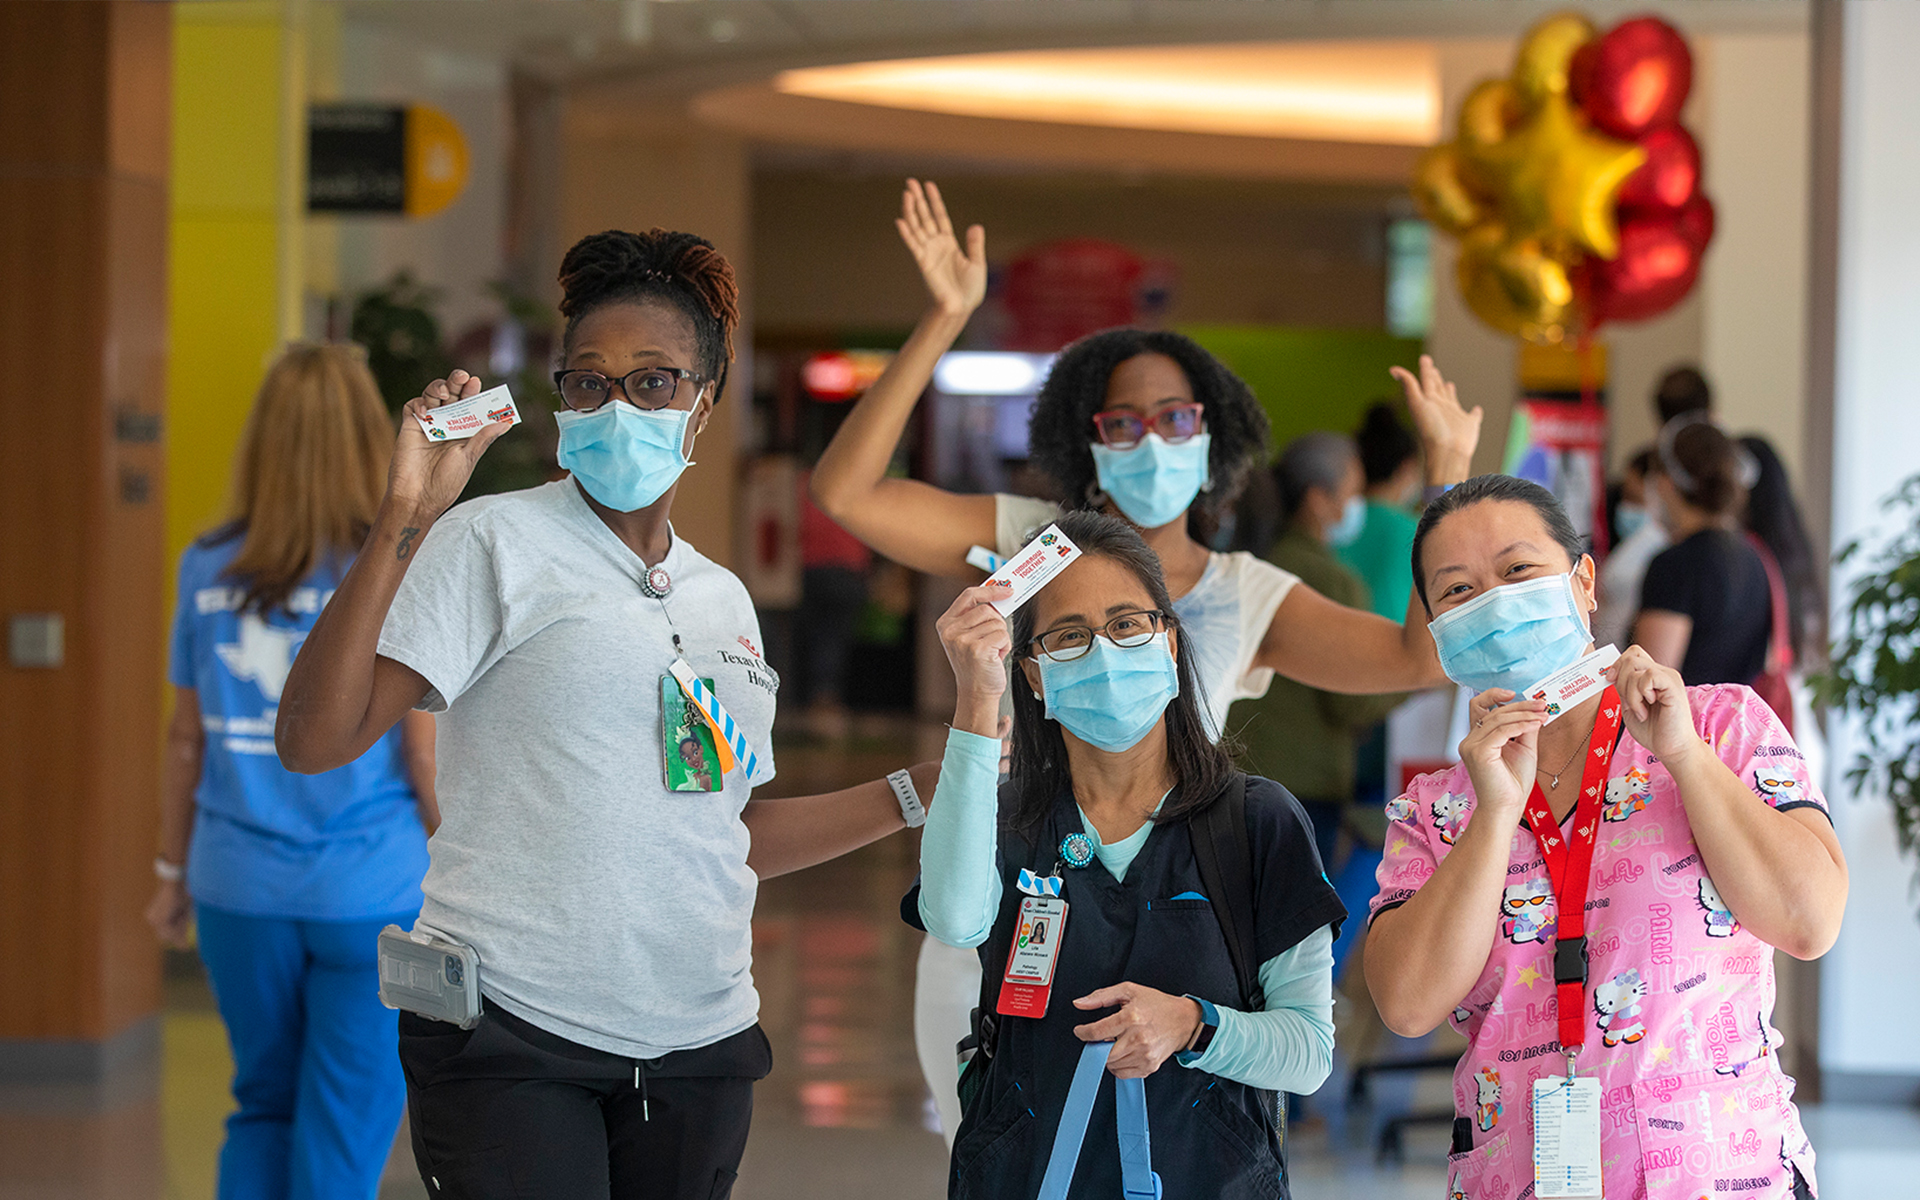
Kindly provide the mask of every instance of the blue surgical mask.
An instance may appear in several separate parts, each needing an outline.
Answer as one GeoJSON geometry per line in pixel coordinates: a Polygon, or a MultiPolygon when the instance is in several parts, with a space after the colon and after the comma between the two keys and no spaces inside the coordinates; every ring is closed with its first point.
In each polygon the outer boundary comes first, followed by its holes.
{"type": "Polygon", "coordinates": [[[1156,433],[1148,432],[1140,443],[1129,450],[1118,450],[1096,442],[1091,447],[1099,486],[1129,520],[1144,530],[1165,526],[1182,516],[1209,478],[1210,434],[1204,432],[1180,443],[1168,443],[1156,433]]]}
{"type": "Polygon", "coordinates": [[[1578,659],[1592,638],[1575,594],[1571,574],[1560,574],[1499,586],[1433,619],[1429,626],[1444,674],[1455,682],[1478,692],[1499,687],[1518,693],[1578,659]]]}
{"type": "Polygon", "coordinates": [[[1348,499],[1344,506],[1339,520],[1326,531],[1326,539],[1329,545],[1337,548],[1351,545],[1358,540],[1366,524],[1367,514],[1365,501],[1357,495],[1348,499]]]}
{"type": "Polygon", "coordinates": [[[570,472],[593,499],[616,511],[629,512],[650,506],[670,489],[690,462],[684,452],[687,429],[693,414],[692,410],[665,409],[646,411],[618,399],[590,412],[561,411],[555,415],[559,427],[558,464],[570,472]]]}
{"type": "Polygon", "coordinates": [[[1616,508],[1615,518],[1620,536],[1623,541],[1633,536],[1649,522],[1649,512],[1645,506],[1622,501],[1616,508]]]}
{"type": "Polygon", "coordinates": [[[1117,753],[1137,745],[1154,726],[1178,691],[1178,674],[1166,631],[1135,647],[1119,647],[1103,636],[1095,636],[1091,648],[1082,657],[1061,663],[1042,655],[1038,659],[1046,716],[1058,721],[1068,732],[1099,749],[1117,753]]]}

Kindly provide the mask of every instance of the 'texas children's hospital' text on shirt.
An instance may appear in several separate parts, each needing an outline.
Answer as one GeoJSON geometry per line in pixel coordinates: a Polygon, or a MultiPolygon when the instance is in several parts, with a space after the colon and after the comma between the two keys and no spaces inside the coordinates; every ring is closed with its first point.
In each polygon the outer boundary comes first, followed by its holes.
{"type": "Polygon", "coordinates": [[[637,1059],[705,1045],[752,1026],[759,1010],[750,970],[750,920],[758,881],[745,862],[750,838],[740,817],[752,788],[775,774],[770,736],[778,679],[763,659],[753,605],[739,580],[676,536],[663,563],[673,582],[664,602],[641,593],[642,561],[588,508],[571,479],[457,506],[431,528],[383,626],[379,651],[421,673],[432,687],[421,707],[440,712],[437,751],[442,824],[433,839],[421,921],[476,947],[486,997],[518,1017],[582,1045],[637,1059]],[[663,782],[660,683],[673,661],[675,631],[695,672],[709,680],[757,753],[757,778],[727,772],[720,792],[670,792],[663,782]]]}

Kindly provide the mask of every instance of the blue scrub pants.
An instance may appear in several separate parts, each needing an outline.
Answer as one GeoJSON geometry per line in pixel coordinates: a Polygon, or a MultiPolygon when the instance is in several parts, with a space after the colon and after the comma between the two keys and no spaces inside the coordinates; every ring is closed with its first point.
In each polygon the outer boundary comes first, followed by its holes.
{"type": "Polygon", "coordinates": [[[409,925],[416,913],[352,921],[315,921],[247,916],[202,904],[197,906],[199,946],[236,1063],[233,1093],[240,1109],[228,1118],[218,1171],[218,1200],[373,1200],[405,1106],[405,1087],[397,1053],[397,1014],[378,1001],[377,934],[387,923],[409,925]]]}

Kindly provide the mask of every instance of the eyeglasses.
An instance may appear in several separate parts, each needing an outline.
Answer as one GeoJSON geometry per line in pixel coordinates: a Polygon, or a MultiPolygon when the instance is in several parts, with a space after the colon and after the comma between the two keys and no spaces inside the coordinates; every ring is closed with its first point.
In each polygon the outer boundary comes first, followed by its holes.
{"type": "Polygon", "coordinates": [[[1166,443],[1177,444],[1185,442],[1202,432],[1204,406],[1197,402],[1164,409],[1147,418],[1128,410],[1111,410],[1094,414],[1093,421],[1096,433],[1103,444],[1113,449],[1124,450],[1133,448],[1141,442],[1149,430],[1158,434],[1166,443]]]}
{"type": "Polygon", "coordinates": [[[618,385],[626,400],[637,408],[655,410],[671,406],[681,381],[705,382],[704,377],[683,368],[650,367],[635,370],[616,380],[594,370],[564,370],[555,372],[553,378],[563,403],[570,409],[577,411],[595,411],[613,398],[613,388],[618,385]]]}
{"type": "Polygon", "coordinates": [[[1154,609],[1119,614],[1101,626],[1071,625],[1054,628],[1033,639],[1030,645],[1047,658],[1062,662],[1078,659],[1091,651],[1095,634],[1105,637],[1117,647],[1130,648],[1143,645],[1168,625],[1167,615],[1154,609]]]}

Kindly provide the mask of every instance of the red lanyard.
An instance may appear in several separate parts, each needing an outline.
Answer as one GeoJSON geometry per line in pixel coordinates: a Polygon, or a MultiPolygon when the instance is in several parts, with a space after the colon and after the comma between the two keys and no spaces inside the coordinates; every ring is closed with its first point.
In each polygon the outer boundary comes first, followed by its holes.
{"type": "Polygon", "coordinates": [[[1608,771],[1621,726],[1621,701],[1611,685],[1602,694],[1574,812],[1571,834],[1563,834],[1536,780],[1524,816],[1542,850],[1556,902],[1554,970],[1560,1044],[1571,1051],[1585,1042],[1584,987],[1587,977],[1584,912],[1608,771]]]}

